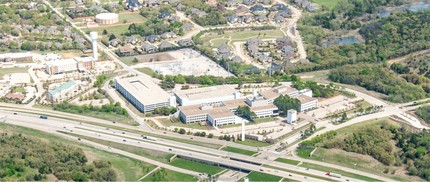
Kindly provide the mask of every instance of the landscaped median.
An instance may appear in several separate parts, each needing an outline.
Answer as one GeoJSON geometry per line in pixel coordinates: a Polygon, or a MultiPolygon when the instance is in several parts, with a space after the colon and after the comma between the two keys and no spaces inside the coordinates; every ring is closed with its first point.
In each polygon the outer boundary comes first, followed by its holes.
{"type": "Polygon", "coordinates": [[[232,147],[228,146],[224,147],[221,150],[227,151],[235,153],[239,153],[240,154],[252,156],[256,154],[257,152],[246,150],[232,147]]]}

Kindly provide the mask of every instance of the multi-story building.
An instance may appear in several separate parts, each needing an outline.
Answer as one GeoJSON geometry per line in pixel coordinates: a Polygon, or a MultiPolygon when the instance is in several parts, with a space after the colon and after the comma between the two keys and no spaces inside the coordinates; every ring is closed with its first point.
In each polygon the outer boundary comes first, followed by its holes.
{"type": "Polygon", "coordinates": [[[156,109],[156,108],[172,106],[172,107],[176,105],[176,100],[174,96],[172,96],[162,89],[156,84],[152,81],[150,77],[141,75],[143,76],[123,78],[117,78],[115,86],[116,90],[120,93],[141,112],[150,112],[156,109]]]}
{"type": "Polygon", "coordinates": [[[72,81],[67,82],[49,91],[48,92],[47,96],[47,100],[53,102],[60,102],[68,99],[74,96],[75,95],[73,91],[74,90],[78,87],[77,86],[76,82],[72,80],[72,81]]]}
{"type": "Polygon", "coordinates": [[[301,105],[300,106],[300,112],[302,112],[310,110],[316,108],[318,103],[318,99],[310,97],[306,95],[299,95],[294,98],[296,98],[300,101],[301,105]]]}
{"type": "Polygon", "coordinates": [[[51,75],[63,73],[73,72],[78,70],[78,64],[76,60],[72,58],[68,59],[55,60],[51,61],[46,64],[46,72],[51,75]]]}
{"type": "Polygon", "coordinates": [[[0,62],[31,62],[33,61],[33,57],[32,53],[28,52],[24,53],[12,53],[0,54],[0,62]]]}
{"type": "Polygon", "coordinates": [[[180,90],[175,92],[175,95],[179,105],[183,106],[200,104],[217,102],[238,99],[242,97],[240,93],[230,86],[226,85],[220,85],[218,86],[206,87],[194,89],[184,90],[180,90]]]}
{"type": "Polygon", "coordinates": [[[80,71],[86,71],[90,70],[94,68],[95,62],[93,57],[75,57],[77,58],[73,58],[76,60],[79,72],[80,71]]]}

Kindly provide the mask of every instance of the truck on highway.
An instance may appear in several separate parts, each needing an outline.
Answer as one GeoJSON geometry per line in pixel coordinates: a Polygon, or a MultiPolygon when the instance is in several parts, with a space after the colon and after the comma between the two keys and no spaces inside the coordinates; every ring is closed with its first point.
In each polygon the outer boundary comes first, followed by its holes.
{"type": "Polygon", "coordinates": [[[155,141],[157,141],[157,138],[149,136],[144,136],[144,139],[155,141]]]}
{"type": "Polygon", "coordinates": [[[325,174],[332,177],[341,178],[342,176],[342,175],[335,173],[328,172],[325,174]]]}
{"type": "Polygon", "coordinates": [[[43,119],[48,119],[48,116],[44,115],[40,115],[40,117],[38,118],[43,119]]]}

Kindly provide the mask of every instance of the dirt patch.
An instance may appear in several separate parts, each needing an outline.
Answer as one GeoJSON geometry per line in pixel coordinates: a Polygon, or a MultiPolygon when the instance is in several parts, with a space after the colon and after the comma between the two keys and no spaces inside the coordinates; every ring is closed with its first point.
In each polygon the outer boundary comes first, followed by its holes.
{"type": "Polygon", "coordinates": [[[151,54],[143,55],[135,56],[135,57],[140,63],[149,62],[157,62],[168,61],[172,61],[176,59],[168,53],[153,53],[155,54],[151,54]]]}
{"type": "Polygon", "coordinates": [[[94,163],[92,162],[98,159],[98,158],[94,153],[90,151],[84,150],[84,153],[88,161],[87,160],[87,164],[89,164],[94,163]]]}
{"type": "Polygon", "coordinates": [[[47,177],[47,181],[58,181],[58,179],[55,175],[51,174],[48,174],[47,177]]]}

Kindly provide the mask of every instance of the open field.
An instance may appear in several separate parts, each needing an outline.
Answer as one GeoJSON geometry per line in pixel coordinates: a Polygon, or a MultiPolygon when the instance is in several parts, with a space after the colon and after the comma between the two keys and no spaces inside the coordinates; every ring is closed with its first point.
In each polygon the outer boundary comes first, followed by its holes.
{"type": "Polygon", "coordinates": [[[251,156],[257,153],[257,152],[247,150],[231,147],[227,146],[223,148],[222,149],[222,150],[236,153],[247,155],[251,156]]]}
{"type": "Polygon", "coordinates": [[[272,117],[267,117],[263,118],[257,118],[253,120],[254,121],[249,124],[258,124],[266,122],[269,122],[276,121],[276,118],[272,117]]]}
{"type": "Polygon", "coordinates": [[[167,169],[161,168],[161,169],[148,176],[147,177],[142,179],[141,181],[198,181],[197,178],[191,175],[181,173],[167,169]],[[159,178],[159,175],[163,169],[164,173],[163,173],[160,175],[163,177],[159,178]],[[158,174],[156,173],[159,172],[158,174]]]}
{"type": "Polygon", "coordinates": [[[326,7],[330,9],[332,9],[342,0],[310,0],[313,2],[321,5],[326,7]]]}
{"type": "Polygon", "coordinates": [[[209,125],[200,125],[199,123],[195,123],[185,124],[181,122],[176,120],[172,120],[169,118],[161,118],[156,120],[162,124],[162,125],[167,127],[174,126],[186,128],[198,129],[205,130],[210,130],[214,128],[209,125]]]}
{"type": "Polygon", "coordinates": [[[120,155],[111,153],[101,150],[96,149],[78,142],[65,139],[59,137],[55,135],[46,133],[36,130],[28,128],[6,124],[4,123],[0,123],[0,132],[15,133],[20,133],[28,136],[37,138],[47,142],[58,142],[71,145],[77,147],[82,148],[84,151],[88,160],[106,160],[110,162],[118,175],[118,181],[137,181],[141,177],[151,170],[155,168],[155,166],[130,158],[120,155]]]}
{"type": "Polygon", "coordinates": [[[299,77],[304,81],[314,81],[320,83],[327,83],[331,81],[328,79],[328,75],[330,71],[331,70],[323,70],[321,71],[317,71],[302,73],[297,74],[298,78],[299,77]]]}
{"type": "Polygon", "coordinates": [[[219,167],[212,165],[202,163],[189,160],[182,159],[180,158],[176,158],[176,159],[169,163],[170,165],[185,169],[186,169],[202,173],[211,174],[213,175],[218,173],[222,171],[223,169],[219,167]]]}
{"type": "MultiPolygon", "coordinates": [[[[343,166],[350,168],[364,171],[378,175],[383,175],[392,179],[402,181],[415,181],[420,179],[418,178],[407,175],[405,170],[403,166],[388,166],[381,163],[375,159],[370,156],[351,152],[347,152],[343,150],[339,149],[330,149],[318,148],[310,158],[309,154],[313,149],[297,149],[297,155],[303,158],[306,158],[324,162],[331,163],[343,166]]],[[[343,133],[354,133],[366,126],[373,126],[377,127],[381,122],[387,121],[395,125],[397,124],[387,118],[381,118],[383,119],[378,119],[366,121],[359,123],[337,130],[338,135],[341,135],[343,133]]]]}
{"type": "Polygon", "coordinates": [[[119,15],[119,19],[118,23],[120,24],[124,23],[125,20],[128,23],[137,23],[141,22],[146,21],[146,18],[145,18],[138,13],[122,13],[120,14],[119,15]]]}
{"type": "Polygon", "coordinates": [[[215,32],[208,33],[202,36],[200,36],[204,46],[215,47],[216,47],[224,43],[229,43],[231,46],[233,42],[244,41],[249,40],[247,39],[258,37],[262,39],[273,39],[278,38],[284,36],[283,32],[278,28],[277,29],[263,30],[255,30],[233,31],[225,31],[224,34],[219,34],[215,32]]]}
{"type": "Polygon", "coordinates": [[[5,75],[13,73],[27,73],[27,72],[29,68],[25,67],[15,67],[11,68],[0,68],[0,78],[1,78],[5,75]]]}
{"type": "Polygon", "coordinates": [[[175,60],[176,58],[166,52],[162,52],[158,53],[149,54],[133,56],[131,57],[135,57],[138,61],[138,63],[152,62],[156,62],[171,61],[175,60]]]}
{"type": "MultiPolygon", "coordinates": [[[[254,171],[253,171],[249,173],[247,177],[248,177],[249,181],[280,181],[282,179],[281,177],[268,174],[258,172],[254,171]]],[[[285,181],[289,181],[291,180],[287,180],[285,181]]]]}

